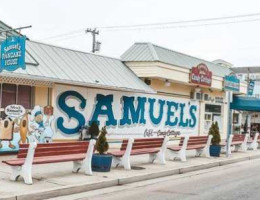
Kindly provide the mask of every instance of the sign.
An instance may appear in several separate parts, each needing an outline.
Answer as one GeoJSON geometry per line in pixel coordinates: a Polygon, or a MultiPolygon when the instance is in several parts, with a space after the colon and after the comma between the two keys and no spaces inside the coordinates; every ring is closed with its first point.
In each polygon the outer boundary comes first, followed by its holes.
{"type": "Polygon", "coordinates": [[[240,80],[234,75],[228,75],[230,76],[225,76],[224,79],[224,89],[228,91],[239,92],[240,90],[240,80]]]}
{"type": "Polygon", "coordinates": [[[215,97],[215,103],[218,103],[223,104],[224,102],[224,98],[222,97],[215,97]]]}
{"type": "Polygon", "coordinates": [[[55,95],[56,101],[54,107],[54,114],[56,121],[57,132],[54,136],[55,139],[63,139],[69,137],[79,138],[79,129],[84,125],[88,126],[94,122],[98,122],[100,129],[103,125],[107,127],[108,135],[109,138],[127,138],[131,137],[135,138],[142,137],[157,137],[163,135],[172,135],[183,134],[196,135],[198,134],[199,114],[199,103],[188,99],[176,98],[159,95],[142,95],[139,93],[123,92],[113,91],[89,88],[87,89],[74,86],[70,87],[70,91],[66,86],[61,85],[57,85],[55,95]]]}
{"type": "Polygon", "coordinates": [[[1,42],[1,56],[0,68],[0,72],[4,70],[9,71],[14,71],[19,68],[25,69],[25,40],[26,40],[25,36],[12,36],[10,37],[9,37],[5,40],[1,42]]]}
{"type": "Polygon", "coordinates": [[[250,80],[248,86],[248,90],[247,94],[250,96],[254,95],[253,94],[255,83],[255,81],[254,80],[250,80]]]}
{"type": "Polygon", "coordinates": [[[208,70],[208,68],[205,64],[201,63],[196,67],[192,67],[190,75],[190,82],[196,84],[200,85],[209,86],[210,88],[212,81],[212,72],[208,70]]]}
{"type": "Polygon", "coordinates": [[[17,118],[23,116],[25,113],[26,112],[24,107],[20,105],[19,105],[11,104],[13,105],[8,105],[5,109],[5,114],[10,117],[17,118]]]}

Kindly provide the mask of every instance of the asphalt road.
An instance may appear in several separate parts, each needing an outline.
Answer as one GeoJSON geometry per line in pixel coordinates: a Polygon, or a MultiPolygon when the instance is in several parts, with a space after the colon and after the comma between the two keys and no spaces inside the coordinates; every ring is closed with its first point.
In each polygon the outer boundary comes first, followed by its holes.
{"type": "Polygon", "coordinates": [[[216,200],[260,200],[260,159],[258,159],[215,168],[179,175],[157,179],[115,187],[73,195],[59,199],[96,200],[171,200],[216,200]]]}

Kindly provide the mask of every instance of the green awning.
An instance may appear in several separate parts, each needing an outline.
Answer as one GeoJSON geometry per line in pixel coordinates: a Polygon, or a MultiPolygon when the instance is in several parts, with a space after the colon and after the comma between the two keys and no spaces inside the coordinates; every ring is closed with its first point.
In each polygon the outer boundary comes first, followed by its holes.
{"type": "Polygon", "coordinates": [[[230,105],[230,109],[243,111],[247,111],[260,112],[260,99],[253,97],[238,96],[234,96],[233,101],[230,105]]]}

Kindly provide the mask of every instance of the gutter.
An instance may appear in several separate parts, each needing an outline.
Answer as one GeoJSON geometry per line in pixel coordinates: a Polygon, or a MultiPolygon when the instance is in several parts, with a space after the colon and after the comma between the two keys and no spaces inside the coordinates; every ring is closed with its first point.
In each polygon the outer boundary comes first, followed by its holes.
{"type": "MultiPolygon", "coordinates": [[[[50,82],[58,84],[64,84],[71,85],[88,87],[93,88],[104,89],[120,91],[133,92],[137,93],[156,94],[156,93],[151,87],[151,91],[138,89],[134,89],[122,87],[110,86],[92,83],[83,83],[78,81],[66,80],[59,79],[53,78],[48,78],[40,76],[31,76],[20,74],[11,73],[5,72],[5,74],[1,74],[0,72],[0,76],[10,77],[17,78],[22,78],[32,80],[36,80],[50,82]]],[[[148,85],[147,87],[149,87],[148,85]]]]}

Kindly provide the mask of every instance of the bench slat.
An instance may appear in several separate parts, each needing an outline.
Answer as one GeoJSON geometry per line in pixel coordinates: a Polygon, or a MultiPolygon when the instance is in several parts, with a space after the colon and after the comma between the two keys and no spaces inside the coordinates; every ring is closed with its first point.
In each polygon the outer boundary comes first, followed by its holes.
{"type": "MultiPolygon", "coordinates": [[[[75,145],[75,146],[87,144],[89,143],[86,141],[78,141],[76,142],[62,142],[46,143],[41,143],[37,144],[37,148],[41,147],[44,146],[42,147],[51,146],[71,146],[75,145]]],[[[29,144],[21,144],[20,143],[19,148],[29,148],[29,144]]]]}
{"type": "MultiPolygon", "coordinates": [[[[161,147],[163,143],[164,138],[143,138],[145,139],[141,138],[143,139],[135,139],[133,144],[132,149],[135,150],[145,149],[152,148],[150,149],[161,147]]],[[[120,151],[122,151],[126,150],[127,144],[128,144],[128,140],[123,140],[122,144],[121,145],[120,151]]]]}
{"type": "MultiPolygon", "coordinates": [[[[85,158],[85,154],[70,154],[68,155],[51,156],[41,157],[34,158],[33,163],[34,164],[46,164],[50,163],[65,162],[74,161],[83,160],[85,158]]],[[[2,162],[12,166],[20,166],[24,164],[25,159],[22,158],[18,159],[20,158],[11,160],[4,161],[2,162]]]]}

